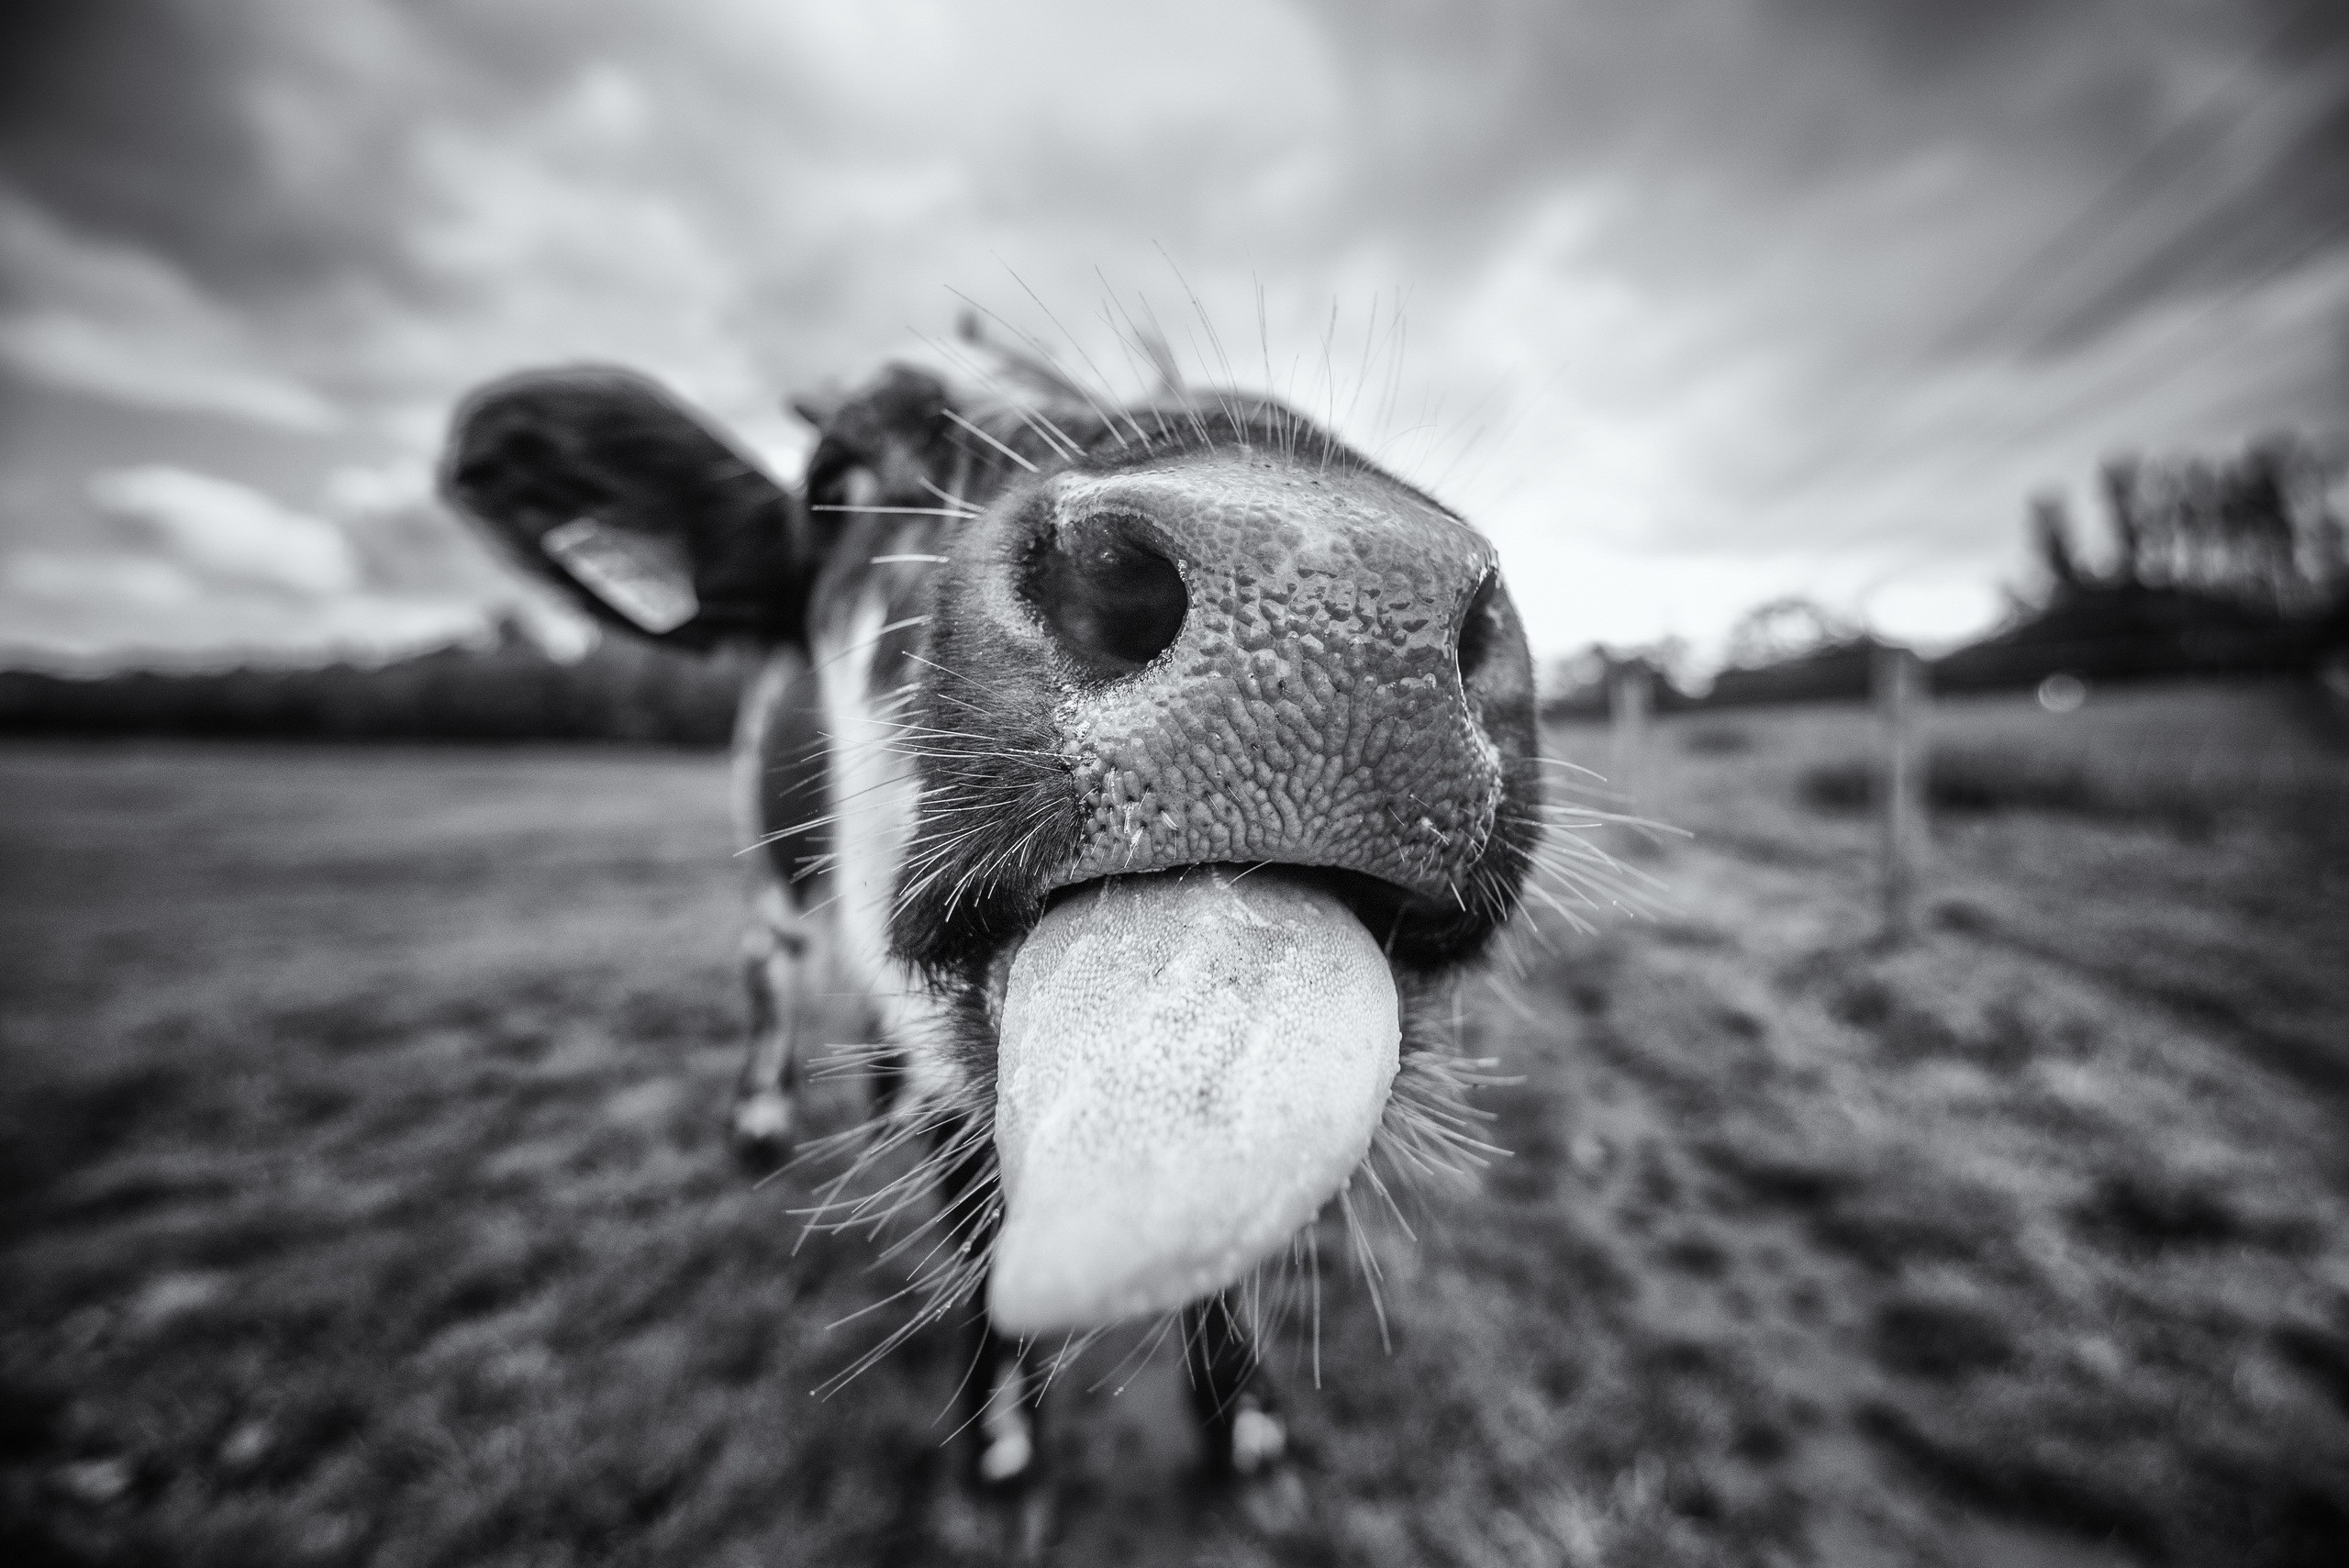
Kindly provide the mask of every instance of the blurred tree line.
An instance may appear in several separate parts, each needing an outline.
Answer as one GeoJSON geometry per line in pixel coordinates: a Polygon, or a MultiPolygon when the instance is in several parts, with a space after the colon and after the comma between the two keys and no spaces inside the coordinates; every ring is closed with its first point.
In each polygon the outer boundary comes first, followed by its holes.
{"type": "Polygon", "coordinates": [[[2046,577],[2043,595],[2018,602],[2007,626],[1935,662],[1932,679],[1943,690],[1983,689],[2035,683],[2057,673],[2108,681],[2175,674],[2299,674],[2319,671],[2349,646],[2349,554],[2333,497],[2344,475],[2343,462],[2295,437],[2274,435],[2223,458],[2116,456],[2102,466],[2099,480],[2109,539],[2100,564],[2082,556],[2065,498],[2044,494],[2031,501],[2028,524],[2033,552],[2046,577]]]}
{"type": "Polygon", "coordinates": [[[0,673],[0,734],[85,737],[122,736],[362,740],[589,740],[717,747],[729,742],[739,697],[755,666],[749,653],[686,654],[629,639],[602,637],[577,661],[558,661],[507,618],[487,647],[451,646],[376,666],[340,663],[312,668],[244,667],[214,672],[130,671],[87,678],[18,670],[0,673]]]}
{"type": "MultiPolygon", "coordinates": [[[[2349,465],[2295,436],[2269,436],[2227,457],[2113,457],[2099,474],[2109,539],[2092,558],[2081,550],[2065,498],[2046,493],[2031,499],[2027,522],[2033,556],[2045,575],[2040,593],[2015,597],[2005,625],[1930,663],[1933,685],[1950,691],[2032,686],[2055,673],[2112,681],[2188,674],[2307,674],[2349,657],[2349,548],[2334,501],[2349,465]]],[[[1690,679],[1688,650],[1678,639],[1629,650],[1595,647],[1554,662],[1544,671],[1544,712],[1553,717],[1603,714],[1619,673],[1636,667],[1648,673],[1658,710],[1864,697],[1879,641],[1860,623],[1798,595],[1775,599],[1749,610],[1729,635],[1724,666],[1709,679],[1690,679]]]]}
{"type": "Polygon", "coordinates": [[[2318,614],[2337,603],[2349,584],[2343,521],[2331,504],[2344,464],[2288,435],[2258,439],[2234,457],[2149,459],[2129,454],[2107,461],[2099,477],[2111,540],[2111,563],[2101,570],[2081,562],[2066,502],[2061,495],[2042,495],[2031,502],[2032,542],[2057,597],[2100,590],[2183,590],[2231,599],[2249,609],[2287,620],[2318,614]]]}

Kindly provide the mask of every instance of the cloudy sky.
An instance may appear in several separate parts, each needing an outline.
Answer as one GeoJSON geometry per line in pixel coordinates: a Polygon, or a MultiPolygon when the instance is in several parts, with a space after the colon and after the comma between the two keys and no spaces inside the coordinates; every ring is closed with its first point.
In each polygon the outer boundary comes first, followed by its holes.
{"type": "Polygon", "coordinates": [[[2349,439],[2349,10],[2333,0],[1301,0],[1150,6],[942,0],[17,0],[0,10],[0,655],[57,662],[401,647],[471,627],[521,591],[428,499],[429,466],[451,401],[475,381],[526,364],[598,358],[646,367],[716,411],[786,472],[806,442],[779,399],[951,330],[960,291],[1115,381],[1131,376],[1103,317],[1151,312],[1202,376],[1272,384],[1465,511],[1497,539],[1540,651],[1677,633],[1708,643],[1753,601],[1801,590],[1904,636],[1944,639],[1985,624],[2017,582],[2025,495],[2066,484],[2084,504],[2096,458],[2121,448],[2219,450],[2268,428],[2349,439]]]}

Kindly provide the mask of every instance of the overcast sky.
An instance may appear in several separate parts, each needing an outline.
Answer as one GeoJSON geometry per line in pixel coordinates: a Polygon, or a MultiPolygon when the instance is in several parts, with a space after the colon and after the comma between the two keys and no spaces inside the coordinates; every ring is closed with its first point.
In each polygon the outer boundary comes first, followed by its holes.
{"type": "Polygon", "coordinates": [[[476,381],[526,364],[597,358],[640,365],[709,406],[787,472],[806,442],[780,399],[952,328],[958,290],[1125,379],[1103,310],[1152,311],[1198,373],[1282,390],[1462,509],[1497,539],[1539,651],[1678,633],[1709,643],[1755,600],[1801,590],[1908,637],[1950,639],[1995,617],[2001,584],[2025,582],[2021,520],[2031,490],[2068,485],[2084,506],[2097,457],[2121,449],[2221,450],[2268,428],[2349,436],[2349,7],[2332,0],[1553,0],[1124,5],[641,0],[18,0],[0,8],[0,645],[18,660],[397,647],[462,630],[522,591],[428,500],[429,467],[451,401],[476,381]]]}

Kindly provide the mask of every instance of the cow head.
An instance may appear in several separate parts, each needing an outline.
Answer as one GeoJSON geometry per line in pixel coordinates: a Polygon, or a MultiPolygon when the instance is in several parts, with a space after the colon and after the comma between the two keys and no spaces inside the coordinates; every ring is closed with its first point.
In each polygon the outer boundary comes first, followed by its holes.
{"type": "Polygon", "coordinates": [[[966,1129],[940,1157],[990,1160],[996,1181],[950,1224],[993,1245],[941,1287],[946,1296],[985,1286],[992,1318],[1011,1334],[1077,1329],[1171,1307],[1227,1286],[1287,1241],[1381,1145],[1443,1134],[1450,1070],[1431,1026],[1434,1001],[1515,909],[1541,810],[1529,653],[1491,546],[1455,515],[1275,402],[1231,394],[1174,392],[1120,406],[1063,383],[1023,395],[959,395],[930,374],[897,368],[858,395],[802,405],[820,436],[799,487],[779,486],[657,388],[618,372],[555,372],[492,387],[462,415],[444,477],[447,493],[608,622],[689,644],[737,634],[787,644],[867,606],[876,676],[860,689],[910,779],[886,933],[907,983],[935,1002],[932,1023],[896,1040],[921,1091],[908,1115],[966,1129]]]}

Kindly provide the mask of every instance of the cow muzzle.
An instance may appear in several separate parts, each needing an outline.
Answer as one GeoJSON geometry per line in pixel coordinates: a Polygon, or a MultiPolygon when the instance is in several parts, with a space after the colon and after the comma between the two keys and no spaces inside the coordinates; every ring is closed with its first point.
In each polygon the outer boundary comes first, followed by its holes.
{"type": "Polygon", "coordinates": [[[1211,866],[1097,881],[1066,895],[1045,914],[1011,959],[1001,1001],[995,1134],[1005,1206],[987,1290],[987,1309],[998,1331],[1016,1336],[1077,1330],[1172,1309],[1232,1284],[1285,1245],[1345,1183],[1369,1151],[1397,1069],[1401,1029],[1397,983],[1377,941],[1340,898],[1282,869],[1211,866]]]}

